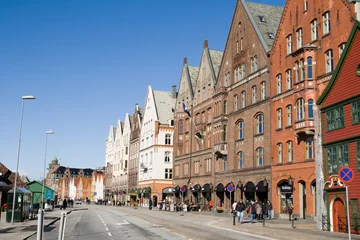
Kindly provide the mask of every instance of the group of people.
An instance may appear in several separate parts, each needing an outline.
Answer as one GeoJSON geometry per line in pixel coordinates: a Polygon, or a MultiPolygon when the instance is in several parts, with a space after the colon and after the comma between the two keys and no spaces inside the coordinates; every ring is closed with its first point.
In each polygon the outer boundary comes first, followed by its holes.
{"type": "Polygon", "coordinates": [[[68,199],[63,199],[65,200],[61,200],[59,201],[60,209],[62,209],[66,210],[67,206],[68,208],[73,207],[74,203],[74,200],[70,199],[66,200],[68,199]]]}
{"type": "Polygon", "coordinates": [[[238,219],[238,222],[242,224],[244,221],[244,217],[245,213],[249,214],[250,216],[250,222],[253,223],[256,218],[259,220],[264,218],[266,214],[269,220],[272,218],[272,212],[273,208],[272,204],[269,200],[265,203],[263,203],[257,200],[255,201],[251,201],[251,202],[247,207],[245,204],[241,199],[239,202],[234,202],[232,206],[234,214],[236,214],[238,219]]]}

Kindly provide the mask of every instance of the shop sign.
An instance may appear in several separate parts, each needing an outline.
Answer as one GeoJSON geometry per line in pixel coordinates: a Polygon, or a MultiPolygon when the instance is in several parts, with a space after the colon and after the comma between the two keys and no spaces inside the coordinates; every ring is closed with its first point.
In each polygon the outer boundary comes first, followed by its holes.
{"type": "Polygon", "coordinates": [[[293,191],[293,186],[291,185],[285,185],[281,186],[281,192],[284,193],[292,193],[293,191]]]}

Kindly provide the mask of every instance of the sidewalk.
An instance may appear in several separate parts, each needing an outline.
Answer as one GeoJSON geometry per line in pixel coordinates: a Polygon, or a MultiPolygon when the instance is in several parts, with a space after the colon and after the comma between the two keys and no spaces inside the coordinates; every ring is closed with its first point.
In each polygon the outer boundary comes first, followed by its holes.
{"type": "MultiPolygon", "coordinates": [[[[26,239],[36,234],[37,228],[37,219],[33,220],[28,220],[24,222],[16,222],[12,225],[7,222],[0,222],[0,240],[15,240],[26,239]]],[[[49,211],[45,212],[44,219],[44,223],[45,227],[49,226],[55,223],[60,217],[62,211],[57,208],[53,211],[49,211]]],[[[69,208],[65,211],[69,214],[73,211],[84,210],[88,209],[85,207],[77,207],[77,206],[73,208],[69,208]]]]}

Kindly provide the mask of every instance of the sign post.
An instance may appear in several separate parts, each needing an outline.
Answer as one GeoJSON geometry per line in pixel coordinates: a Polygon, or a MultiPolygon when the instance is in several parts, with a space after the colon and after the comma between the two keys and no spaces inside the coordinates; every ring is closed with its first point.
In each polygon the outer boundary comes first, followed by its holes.
{"type": "Polygon", "coordinates": [[[348,183],[350,183],[354,178],[353,170],[349,167],[343,167],[339,169],[338,173],[338,177],[339,177],[341,181],[345,183],[346,195],[347,216],[348,235],[348,239],[351,240],[351,229],[350,224],[349,205],[349,200],[348,187],[348,183]]]}

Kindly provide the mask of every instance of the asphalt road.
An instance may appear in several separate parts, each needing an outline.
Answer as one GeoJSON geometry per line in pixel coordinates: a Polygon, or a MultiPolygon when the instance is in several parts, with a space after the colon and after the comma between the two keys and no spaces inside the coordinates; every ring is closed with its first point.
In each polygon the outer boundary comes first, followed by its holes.
{"type": "MultiPolygon", "coordinates": [[[[73,212],[67,216],[65,240],[82,239],[90,240],[135,239],[154,239],[175,240],[179,239],[196,240],[212,240],[227,239],[231,240],[240,239],[248,240],[267,239],[271,238],[261,237],[216,226],[216,219],[212,218],[201,218],[185,213],[183,217],[178,213],[174,213],[159,211],[155,208],[154,210],[136,209],[123,207],[97,206],[91,205],[88,210],[73,212]]],[[[59,221],[46,229],[44,235],[44,239],[49,240],[58,238],[58,230],[59,221]]],[[[37,239],[35,234],[31,239],[37,239]]]]}

